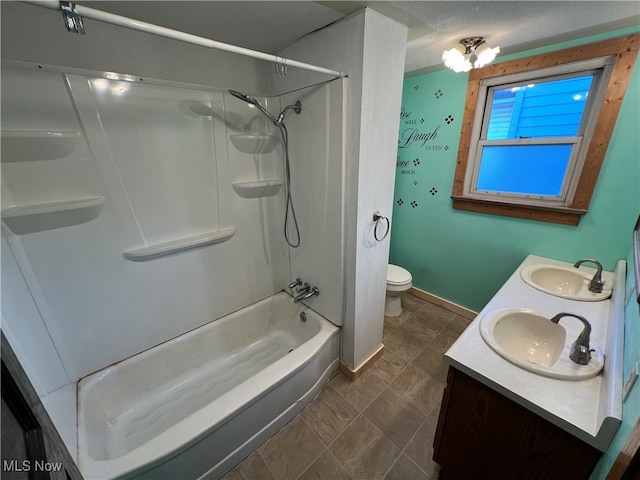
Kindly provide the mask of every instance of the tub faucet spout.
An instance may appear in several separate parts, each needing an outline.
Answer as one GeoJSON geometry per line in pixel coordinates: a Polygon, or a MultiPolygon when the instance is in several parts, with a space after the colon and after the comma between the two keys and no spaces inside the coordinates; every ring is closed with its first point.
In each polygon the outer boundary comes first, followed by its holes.
{"type": "Polygon", "coordinates": [[[575,263],[573,267],[578,268],[583,262],[589,262],[595,264],[597,267],[597,272],[589,283],[588,290],[594,293],[601,293],[603,288],[604,283],[602,280],[602,265],[597,261],[593,259],[582,259],[575,263]]]}
{"type": "Polygon", "coordinates": [[[576,318],[584,324],[584,328],[578,337],[576,341],[572,344],[569,357],[575,363],[583,365],[587,365],[591,358],[590,340],[591,326],[589,322],[583,317],[579,315],[564,312],[556,314],[550,321],[558,325],[560,318],[568,316],[576,318]]]}

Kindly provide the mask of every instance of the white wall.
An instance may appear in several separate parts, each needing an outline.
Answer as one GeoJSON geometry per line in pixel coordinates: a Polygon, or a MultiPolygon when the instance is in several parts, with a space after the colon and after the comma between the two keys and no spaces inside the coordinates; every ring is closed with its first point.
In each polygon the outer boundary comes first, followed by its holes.
{"type": "MultiPolygon", "coordinates": [[[[354,369],[380,346],[382,338],[384,304],[389,246],[388,238],[380,243],[374,242],[372,216],[375,210],[391,218],[399,119],[407,28],[371,10],[366,9],[303,38],[280,54],[284,56],[340,70],[348,74],[346,153],[345,208],[345,313],[343,330],[342,361],[354,369]]],[[[291,69],[287,78],[274,78],[273,91],[288,91],[312,79],[307,73],[291,69]]]]}

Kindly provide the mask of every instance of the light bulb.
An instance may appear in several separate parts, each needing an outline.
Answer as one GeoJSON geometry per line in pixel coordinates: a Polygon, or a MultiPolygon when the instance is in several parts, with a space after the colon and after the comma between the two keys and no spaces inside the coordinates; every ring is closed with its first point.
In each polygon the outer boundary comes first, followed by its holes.
{"type": "Polygon", "coordinates": [[[468,72],[472,67],[468,54],[465,54],[465,48],[463,45],[459,45],[443,52],[442,59],[445,65],[449,68],[458,73],[461,72],[468,72]]]}
{"type": "Polygon", "coordinates": [[[500,47],[491,48],[487,43],[483,43],[475,49],[476,60],[474,63],[474,68],[480,68],[492,62],[500,51],[500,47]]]}

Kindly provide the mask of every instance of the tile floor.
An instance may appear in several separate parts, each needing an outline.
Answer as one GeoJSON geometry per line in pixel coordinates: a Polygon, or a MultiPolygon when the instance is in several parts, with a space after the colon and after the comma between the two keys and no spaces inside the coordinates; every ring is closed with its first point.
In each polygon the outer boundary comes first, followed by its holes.
{"type": "Polygon", "coordinates": [[[338,372],[309,406],[226,476],[223,480],[340,479],[437,480],[440,467],[432,461],[434,435],[446,377],[447,367],[442,358],[443,354],[470,322],[466,319],[407,293],[402,297],[404,312],[399,317],[384,317],[384,354],[354,383],[338,372]]]}

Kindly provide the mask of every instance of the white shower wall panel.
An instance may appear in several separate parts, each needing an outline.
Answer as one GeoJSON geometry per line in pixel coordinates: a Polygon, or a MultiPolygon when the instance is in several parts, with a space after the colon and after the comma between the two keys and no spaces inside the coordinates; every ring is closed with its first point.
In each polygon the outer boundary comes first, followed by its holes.
{"type": "MultiPolygon", "coordinates": [[[[196,114],[192,109],[196,106],[212,109],[213,95],[220,104],[222,93],[97,78],[88,78],[92,98],[82,98],[87,102],[93,100],[108,147],[133,212],[146,242],[151,243],[173,240],[178,232],[196,234],[210,230],[218,224],[219,208],[214,131],[215,126],[212,118],[196,114]]],[[[81,89],[73,91],[79,98],[81,89]]]]}
{"type": "Polygon", "coordinates": [[[1,264],[2,329],[21,363],[23,368],[33,383],[36,393],[41,397],[71,382],[53,344],[14,256],[5,238],[1,238],[1,264]],[[20,319],[11,323],[7,319],[20,319]]]}
{"type": "MultiPolygon", "coordinates": [[[[159,138],[160,150],[153,143],[157,125],[145,127],[139,116],[135,127],[141,138],[137,152],[145,155],[143,159],[112,148],[119,137],[100,125],[102,114],[85,78],[70,77],[68,82],[70,95],[56,83],[64,84],[61,76],[34,68],[15,74],[31,77],[29,82],[3,82],[2,122],[3,130],[75,128],[81,133],[76,148],[66,158],[6,163],[3,157],[3,185],[8,185],[7,199],[25,204],[81,196],[102,196],[106,199],[98,218],[81,224],[23,234],[3,228],[50,336],[72,381],[121,360],[277,292],[288,280],[288,263],[280,246],[283,196],[247,200],[233,193],[227,146],[227,126],[214,116],[195,118],[180,110],[180,101],[204,102],[203,93],[175,87],[162,109],[153,101],[155,85],[135,85],[140,88],[150,87],[137,97],[139,109],[147,108],[177,130],[188,124],[187,138],[193,129],[203,135],[196,140],[200,149],[191,149],[188,157],[176,156],[177,146],[170,142],[172,132],[159,138]],[[236,233],[229,241],[143,262],[133,262],[124,258],[123,252],[155,241],[197,233],[200,228],[214,229],[226,225],[236,226],[236,233]],[[150,172],[147,176],[129,171],[139,159],[150,172]],[[57,94],[40,98],[37,92],[50,92],[57,87],[57,94]],[[145,193],[147,205],[134,195],[145,193]],[[158,210],[154,210],[149,198],[157,200],[158,210]],[[32,91],[32,96],[20,89],[24,86],[32,91]],[[18,100],[24,108],[19,112],[18,100]]],[[[224,119],[224,104],[219,91],[217,103],[212,93],[210,105],[224,119]]],[[[10,327],[22,319],[2,313],[10,327]]],[[[104,120],[117,123],[118,118],[104,120]]]]}
{"type": "MultiPolygon", "coordinates": [[[[81,127],[67,93],[65,76],[55,72],[10,68],[2,68],[2,176],[3,180],[2,207],[65,200],[93,195],[104,195],[104,187],[93,162],[89,148],[79,132],[81,127]],[[12,133],[45,132],[49,131],[66,132],[77,132],[78,136],[75,148],[69,155],[47,161],[43,155],[30,159],[22,149],[11,149],[12,133]]],[[[24,141],[36,141],[35,137],[24,141]]]]}
{"type": "Polygon", "coordinates": [[[320,293],[304,302],[338,326],[343,324],[343,308],[344,282],[343,278],[344,222],[343,193],[344,185],[344,102],[348,79],[339,79],[322,85],[307,88],[281,97],[283,107],[301,100],[302,110],[299,115],[291,114],[286,119],[289,135],[291,174],[291,190],[300,230],[301,241],[298,249],[291,249],[291,279],[299,278],[318,288],[320,293]]]}

